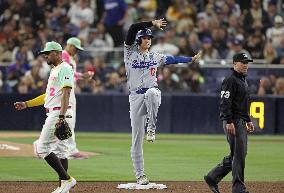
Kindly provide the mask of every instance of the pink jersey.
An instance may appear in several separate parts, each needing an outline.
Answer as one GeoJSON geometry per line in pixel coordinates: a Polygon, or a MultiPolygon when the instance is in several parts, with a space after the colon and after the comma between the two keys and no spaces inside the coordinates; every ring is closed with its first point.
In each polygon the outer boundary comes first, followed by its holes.
{"type": "Polygon", "coordinates": [[[76,62],[73,57],[69,55],[69,53],[65,50],[63,50],[62,53],[62,57],[63,61],[67,62],[70,66],[71,65],[74,71],[74,76],[76,81],[82,77],[82,73],[78,72],[77,73],[76,66],[76,62]]]}

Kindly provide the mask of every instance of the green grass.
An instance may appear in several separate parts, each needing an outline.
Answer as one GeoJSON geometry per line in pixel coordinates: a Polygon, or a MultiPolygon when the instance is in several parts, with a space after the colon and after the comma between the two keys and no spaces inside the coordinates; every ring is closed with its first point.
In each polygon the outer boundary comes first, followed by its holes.
{"type": "MultiPolygon", "coordinates": [[[[166,181],[200,181],[206,173],[220,161],[228,152],[228,148],[224,135],[189,135],[157,134],[157,141],[154,143],[145,143],[144,148],[145,170],[151,180],[166,181]]],[[[134,181],[132,163],[130,157],[131,134],[95,133],[77,133],[77,143],[80,150],[100,153],[101,154],[86,160],[70,160],[69,164],[70,174],[80,181],[134,181]]],[[[246,181],[284,181],[284,136],[249,136],[248,152],[245,173],[246,181]]],[[[0,181],[52,181],[56,180],[56,175],[50,167],[42,160],[31,158],[11,157],[13,158],[0,158],[0,181]]],[[[22,143],[32,143],[36,138],[1,138],[0,140],[7,140],[22,143]]],[[[231,180],[231,175],[228,175],[224,180],[231,180]]]]}

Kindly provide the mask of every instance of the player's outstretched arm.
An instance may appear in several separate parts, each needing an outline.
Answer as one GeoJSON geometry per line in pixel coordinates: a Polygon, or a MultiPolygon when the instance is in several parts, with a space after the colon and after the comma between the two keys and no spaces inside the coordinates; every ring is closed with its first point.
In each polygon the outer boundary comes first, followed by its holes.
{"type": "Polygon", "coordinates": [[[43,94],[33,99],[23,102],[15,102],[14,105],[16,109],[17,110],[21,110],[25,109],[29,107],[33,107],[43,105],[45,101],[44,100],[44,99],[46,95],[46,93],[43,94]]]}
{"type": "Polygon", "coordinates": [[[178,56],[166,56],[166,60],[165,65],[173,64],[184,63],[192,62],[193,63],[195,62],[201,57],[202,53],[200,50],[197,55],[196,53],[196,55],[192,57],[178,56]]]}
{"type": "Polygon", "coordinates": [[[126,40],[125,39],[125,44],[129,46],[133,44],[135,41],[136,35],[139,30],[144,30],[142,29],[148,28],[153,26],[159,29],[163,29],[167,24],[166,20],[162,19],[157,19],[159,20],[155,20],[146,22],[142,22],[136,23],[131,25],[127,33],[126,40]]]}

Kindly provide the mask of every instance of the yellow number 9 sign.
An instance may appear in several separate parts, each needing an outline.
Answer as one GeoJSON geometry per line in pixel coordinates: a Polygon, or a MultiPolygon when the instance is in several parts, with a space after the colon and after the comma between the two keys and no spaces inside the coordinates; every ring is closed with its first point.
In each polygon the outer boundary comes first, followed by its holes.
{"type": "Polygon", "coordinates": [[[264,113],[264,102],[252,102],[250,106],[250,114],[253,118],[257,118],[258,120],[258,124],[260,129],[263,129],[264,127],[264,120],[265,122],[264,113]]]}

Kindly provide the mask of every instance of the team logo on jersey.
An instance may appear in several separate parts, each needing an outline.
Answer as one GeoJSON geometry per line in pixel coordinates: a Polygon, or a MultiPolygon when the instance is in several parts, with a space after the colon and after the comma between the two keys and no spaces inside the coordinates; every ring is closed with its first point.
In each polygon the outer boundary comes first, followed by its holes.
{"type": "Polygon", "coordinates": [[[132,68],[136,69],[139,68],[149,68],[149,67],[157,65],[157,63],[152,61],[148,62],[144,62],[144,61],[139,62],[136,60],[132,61],[135,63],[132,64],[132,68]]]}
{"type": "Polygon", "coordinates": [[[65,77],[65,80],[69,80],[69,77],[65,77]]]}

